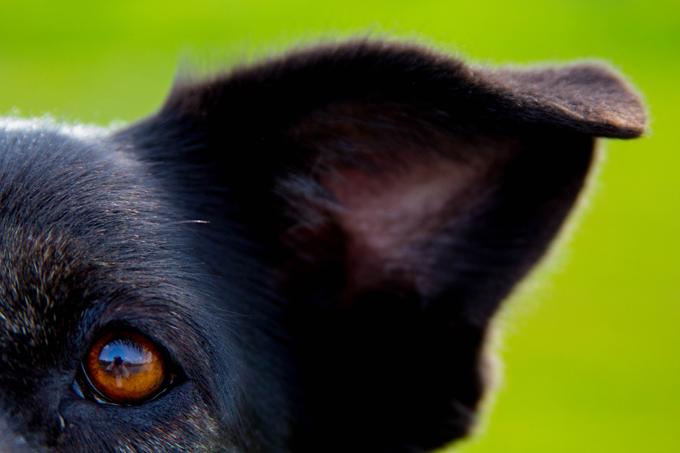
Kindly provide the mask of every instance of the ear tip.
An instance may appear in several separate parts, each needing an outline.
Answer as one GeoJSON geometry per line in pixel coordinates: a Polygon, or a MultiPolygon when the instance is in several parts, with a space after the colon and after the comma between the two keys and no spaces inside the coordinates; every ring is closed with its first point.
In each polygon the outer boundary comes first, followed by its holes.
{"type": "Polygon", "coordinates": [[[593,104],[592,110],[597,113],[596,117],[599,123],[609,129],[610,134],[604,135],[615,138],[635,138],[643,135],[646,130],[648,121],[645,107],[642,101],[641,96],[622,76],[618,71],[601,62],[588,62],[574,65],[566,68],[571,77],[580,84],[588,86],[587,94],[593,104]]]}
{"type": "Polygon", "coordinates": [[[584,62],[561,67],[542,67],[525,70],[505,69],[490,71],[482,71],[483,77],[498,90],[500,96],[508,97],[526,106],[526,116],[531,116],[543,122],[563,127],[589,135],[613,138],[635,138],[644,134],[647,126],[646,110],[639,94],[615,70],[600,62],[584,62]]]}

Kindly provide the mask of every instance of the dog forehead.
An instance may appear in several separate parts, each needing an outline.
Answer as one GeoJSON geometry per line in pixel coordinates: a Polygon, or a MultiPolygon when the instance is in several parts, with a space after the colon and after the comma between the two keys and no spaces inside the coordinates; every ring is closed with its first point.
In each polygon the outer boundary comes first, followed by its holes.
{"type": "Polygon", "coordinates": [[[59,309],[64,296],[69,297],[83,276],[81,244],[83,231],[78,232],[79,221],[86,221],[98,207],[99,201],[93,184],[87,181],[101,169],[86,170],[83,164],[89,157],[97,165],[94,152],[85,139],[67,128],[50,121],[5,119],[0,122],[0,346],[5,365],[11,355],[19,355],[53,337],[53,330],[72,320],[67,316],[60,316],[59,309]]]}
{"type": "Polygon", "coordinates": [[[34,327],[54,314],[54,310],[62,300],[74,300],[73,292],[91,272],[96,259],[92,260],[86,251],[85,245],[65,226],[57,224],[50,225],[43,231],[39,230],[46,224],[38,221],[35,225],[17,219],[4,218],[0,223],[0,240],[2,244],[0,248],[0,322],[4,324],[5,329],[0,335],[11,331],[27,334],[34,327]]]}
{"type": "Polygon", "coordinates": [[[66,126],[47,120],[0,120],[0,235],[16,235],[20,231],[28,239],[35,239],[36,235],[45,236],[55,242],[55,238],[69,235],[84,240],[106,237],[107,242],[131,239],[155,223],[162,224],[172,215],[160,195],[160,186],[141,163],[122,146],[109,139],[109,130],[86,126],[66,126]]]}
{"type": "Polygon", "coordinates": [[[133,256],[146,256],[155,243],[148,238],[159,231],[152,226],[167,223],[152,186],[144,181],[138,163],[107,142],[105,131],[92,128],[62,126],[50,121],[36,120],[2,120],[0,124],[0,362],[19,364],[41,359],[40,349],[46,354],[55,349],[55,343],[77,324],[104,279],[133,256]]]}

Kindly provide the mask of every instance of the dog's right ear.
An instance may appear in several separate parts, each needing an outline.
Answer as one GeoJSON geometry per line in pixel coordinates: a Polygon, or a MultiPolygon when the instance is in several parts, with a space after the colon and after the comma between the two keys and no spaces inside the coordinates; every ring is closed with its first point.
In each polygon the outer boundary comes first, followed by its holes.
{"type": "Polygon", "coordinates": [[[472,69],[455,60],[411,46],[361,42],[303,52],[199,84],[178,85],[159,114],[119,134],[118,139],[129,143],[181,202],[185,201],[207,221],[224,216],[242,226],[241,232],[280,278],[263,282],[261,275],[249,276],[251,288],[267,283],[287,301],[287,323],[296,342],[294,355],[306,401],[294,435],[295,451],[411,452],[434,448],[467,433],[483,391],[481,350],[489,320],[511,288],[542,255],[574,203],[590,166],[595,136],[627,138],[639,136],[645,128],[644,111],[636,95],[612,72],[594,64],[526,71],[472,69]]]}

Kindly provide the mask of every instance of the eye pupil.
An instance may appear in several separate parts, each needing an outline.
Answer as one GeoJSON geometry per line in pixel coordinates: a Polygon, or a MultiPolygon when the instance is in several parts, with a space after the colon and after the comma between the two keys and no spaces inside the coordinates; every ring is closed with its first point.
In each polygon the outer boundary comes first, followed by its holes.
{"type": "Polygon", "coordinates": [[[83,364],[83,369],[94,390],[106,399],[116,403],[125,404],[137,404],[152,398],[162,390],[163,385],[169,385],[172,375],[168,375],[162,355],[158,349],[151,341],[141,334],[122,331],[124,332],[112,332],[99,338],[91,348],[87,359],[83,364]]]}

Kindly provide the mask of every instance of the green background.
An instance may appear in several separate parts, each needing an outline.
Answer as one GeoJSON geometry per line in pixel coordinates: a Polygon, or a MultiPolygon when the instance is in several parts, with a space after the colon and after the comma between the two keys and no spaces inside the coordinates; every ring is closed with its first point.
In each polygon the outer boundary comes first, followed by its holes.
{"type": "Polygon", "coordinates": [[[645,138],[635,141],[610,141],[605,144],[606,156],[583,208],[556,251],[517,291],[500,318],[497,351],[503,362],[501,382],[492,396],[476,436],[452,449],[467,453],[496,452],[680,452],[680,334],[680,283],[677,276],[680,259],[680,135],[677,123],[680,115],[680,1],[643,1],[505,1],[287,1],[102,1],[25,1],[0,1],[0,113],[27,116],[49,114],[59,119],[108,125],[113,121],[137,119],[154,110],[164,98],[179,65],[203,71],[284,49],[292,43],[311,42],[320,37],[387,35],[426,40],[463,57],[485,63],[564,62],[573,59],[600,58],[624,72],[644,94],[651,113],[651,129],[645,138]]]}

